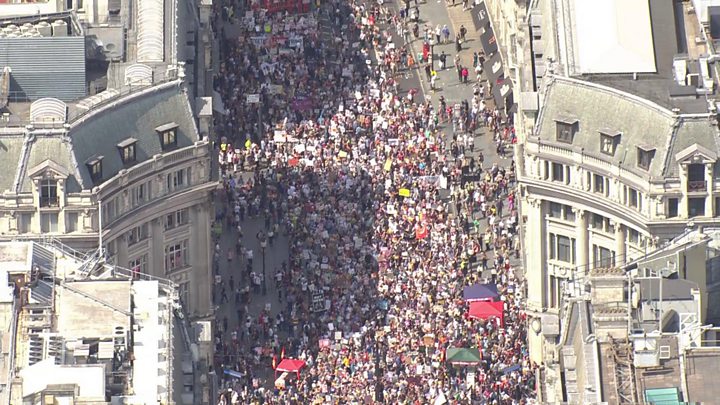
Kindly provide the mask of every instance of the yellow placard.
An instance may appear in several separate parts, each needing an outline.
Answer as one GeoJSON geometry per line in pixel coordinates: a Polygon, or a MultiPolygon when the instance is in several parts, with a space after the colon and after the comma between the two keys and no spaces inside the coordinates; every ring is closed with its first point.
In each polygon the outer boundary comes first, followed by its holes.
{"type": "Polygon", "coordinates": [[[342,151],[342,150],[338,153],[338,157],[341,158],[345,158],[349,155],[348,154],[346,151],[342,151]]]}
{"type": "Polygon", "coordinates": [[[384,170],[388,172],[391,170],[392,166],[392,161],[391,159],[387,159],[384,165],[384,170]]]}
{"type": "Polygon", "coordinates": [[[410,190],[408,189],[403,188],[399,190],[398,194],[403,197],[410,197],[410,190]]]}

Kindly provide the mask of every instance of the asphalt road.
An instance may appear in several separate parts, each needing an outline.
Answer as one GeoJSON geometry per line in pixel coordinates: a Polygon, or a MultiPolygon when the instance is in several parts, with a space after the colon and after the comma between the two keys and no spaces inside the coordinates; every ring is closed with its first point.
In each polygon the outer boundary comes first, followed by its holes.
{"type": "MultiPolygon", "coordinates": [[[[256,237],[257,232],[264,229],[264,221],[260,218],[243,221],[242,226],[244,233],[243,246],[254,251],[253,271],[260,273],[265,269],[267,290],[265,294],[251,290],[248,313],[255,321],[261,312],[269,303],[273,317],[279,312],[282,304],[278,299],[278,292],[275,287],[274,274],[284,261],[288,261],[289,253],[288,238],[282,235],[266,250],[264,264],[259,241],[256,237]]],[[[425,81],[425,73],[418,68],[403,72],[399,79],[402,94],[413,88],[420,90],[415,100],[421,100],[428,96],[437,109],[439,96],[443,94],[450,105],[472,97],[472,79],[468,85],[458,83],[456,70],[452,67],[456,46],[452,43],[434,46],[434,52],[436,56],[443,51],[448,55],[448,69],[439,72],[438,91],[425,93],[431,87],[425,81]]],[[[245,269],[245,259],[234,256],[231,262],[227,260],[227,250],[234,251],[238,235],[235,229],[229,229],[226,225],[219,241],[222,253],[220,263],[220,275],[225,285],[228,302],[221,303],[221,284],[216,285],[216,318],[222,323],[227,318],[228,330],[225,335],[226,339],[230,339],[230,332],[239,326],[237,310],[244,306],[235,304],[234,292],[229,288],[229,281],[231,276],[236,286],[247,284],[242,282],[242,273],[245,269]]],[[[451,38],[454,38],[453,25],[448,13],[445,2],[431,0],[419,4],[421,27],[426,23],[433,28],[438,24],[451,26],[451,38]]],[[[502,166],[509,166],[511,159],[496,155],[492,134],[482,127],[475,132],[475,158],[482,152],[485,159],[484,167],[489,167],[495,163],[502,166]]],[[[463,45],[464,60],[475,51],[480,51],[480,40],[470,40],[463,45]]],[[[226,23],[224,27],[228,39],[237,36],[240,32],[238,27],[226,23]]],[[[449,146],[453,136],[452,125],[441,126],[449,146]]],[[[411,46],[416,56],[422,45],[422,39],[412,41],[411,46]]],[[[221,211],[222,197],[218,197],[215,208],[221,211]]],[[[268,379],[273,375],[269,363],[265,375],[268,379]]],[[[399,4],[385,4],[397,13],[399,4]]],[[[247,351],[255,345],[250,342],[245,342],[244,347],[247,351]]],[[[400,44],[401,39],[395,35],[393,40],[400,44]]],[[[492,100],[488,99],[485,103],[492,108],[492,100]]],[[[395,33],[394,26],[387,28],[395,33]]],[[[469,76],[474,79],[474,72],[469,76]]]]}

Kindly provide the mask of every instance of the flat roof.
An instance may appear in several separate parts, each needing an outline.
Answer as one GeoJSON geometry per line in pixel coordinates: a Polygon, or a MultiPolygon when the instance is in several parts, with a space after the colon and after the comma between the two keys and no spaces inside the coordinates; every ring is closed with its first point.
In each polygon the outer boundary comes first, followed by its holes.
{"type": "Polygon", "coordinates": [[[88,338],[94,338],[115,337],[116,327],[122,327],[125,331],[130,328],[131,292],[131,281],[88,281],[86,282],[66,282],[56,289],[57,295],[57,329],[60,335],[68,340],[88,338]]]}
{"type": "Polygon", "coordinates": [[[580,73],[643,73],[656,72],[656,68],[649,5],[648,0],[607,0],[603,1],[583,0],[572,0],[574,15],[574,32],[577,40],[576,65],[580,73]]]}

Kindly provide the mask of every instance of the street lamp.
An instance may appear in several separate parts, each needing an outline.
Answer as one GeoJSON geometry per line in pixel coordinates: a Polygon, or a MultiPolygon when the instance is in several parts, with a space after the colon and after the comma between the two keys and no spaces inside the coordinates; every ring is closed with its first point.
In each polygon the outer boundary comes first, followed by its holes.
{"type": "Polygon", "coordinates": [[[266,275],[266,258],[267,238],[263,231],[259,231],[256,236],[259,241],[262,255],[262,272],[263,276],[262,283],[262,293],[264,297],[267,294],[266,275]]]}
{"type": "Polygon", "coordinates": [[[434,46],[436,43],[435,39],[431,36],[430,40],[429,38],[430,52],[430,56],[431,68],[434,72],[434,46]]]}

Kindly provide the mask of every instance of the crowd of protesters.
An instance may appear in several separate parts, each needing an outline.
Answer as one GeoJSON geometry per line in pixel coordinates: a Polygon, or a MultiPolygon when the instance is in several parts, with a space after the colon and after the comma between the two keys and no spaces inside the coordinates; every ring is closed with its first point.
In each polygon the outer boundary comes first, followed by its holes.
{"type": "MultiPolygon", "coordinates": [[[[231,328],[227,318],[218,321],[215,344],[218,375],[227,369],[218,403],[324,404],[329,403],[370,403],[415,404],[436,403],[521,404],[534,401],[536,367],[528,358],[521,277],[511,263],[519,254],[517,214],[515,204],[513,166],[485,165],[483,157],[471,157],[475,132],[481,127],[496,140],[498,153],[515,140],[512,128],[500,112],[485,106],[483,86],[475,86],[472,101],[450,106],[443,100],[418,99],[414,90],[403,96],[396,80],[399,71],[411,67],[412,56],[380,27],[393,21],[384,7],[334,0],[310,15],[294,16],[253,14],[237,21],[247,27],[244,36],[222,39],[223,65],[214,85],[225,105],[226,115],[217,127],[221,137],[218,143],[225,199],[216,219],[227,224],[226,231],[239,236],[237,245],[226,255],[234,270],[229,280],[220,279],[214,295],[218,304],[236,306],[238,328],[231,328]],[[274,237],[285,232],[290,243],[290,260],[266,279],[252,271],[257,252],[242,243],[242,223],[248,218],[263,218],[265,229],[256,236],[263,248],[273,249],[274,237]],[[469,319],[462,288],[482,282],[495,283],[504,306],[504,321],[469,319]],[[246,308],[251,299],[260,299],[268,284],[273,282],[283,309],[252,315],[246,308]],[[449,365],[445,356],[447,347],[478,347],[482,361],[467,368],[449,365]],[[283,385],[272,384],[272,366],[283,358],[302,359],[307,365],[298,374],[287,376],[283,385]],[[452,123],[454,130],[450,142],[440,127],[452,123]],[[257,93],[257,103],[245,96],[257,93]]],[[[215,254],[216,272],[223,253],[218,243],[215,254]]]]}

